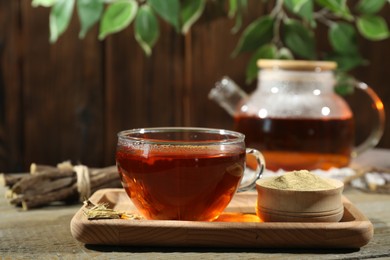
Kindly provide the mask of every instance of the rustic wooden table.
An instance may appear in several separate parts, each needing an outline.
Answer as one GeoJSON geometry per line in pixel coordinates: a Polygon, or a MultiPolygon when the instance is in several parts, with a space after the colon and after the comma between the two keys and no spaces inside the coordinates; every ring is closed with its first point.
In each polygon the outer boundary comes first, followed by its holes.
{"type": "MultiPolygon", "coordinates": [[[[3,195],[0,198],[0,259],[88,259],[92,258],[107,259],[120,259],[124,258],[141,259],[173,259],[177,258],[196,259],[256,259],[260,258],[269,259],[303,259],[307,258],[326,259],[353,259],[390,258],[390,195],[365,193],[355,189],[346,189],[343,194],[364,214],[370,219],[374,226],[374,237],[367,245],[357,250],[322,250],[314,249],[310,250],[284,249],[237,249],[215,248],[174,248],[99,246],[84,245],[73,238],[70,232],[70,221],[81,205],[65,206],[61,205],[48,207],[25,212],[8,204],[3,195]]],[[[363,154],[354,161],[363,165],[372,165],[390,168],[390,150],[376,149],[363,154]]],[[[0,195],[5,193],[5,188],[0,187],[0,195]]]]}

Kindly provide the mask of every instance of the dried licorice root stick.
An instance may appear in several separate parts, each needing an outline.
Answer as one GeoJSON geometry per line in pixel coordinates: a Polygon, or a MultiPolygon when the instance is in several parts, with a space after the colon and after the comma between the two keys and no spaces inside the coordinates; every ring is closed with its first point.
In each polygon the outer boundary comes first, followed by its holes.
{"type": "Polygon", "coordinates": [[[44,206],[56,201],[63,201],[70,200],[73,196],[73,201],[77,201],[77,188],[75,184],[74,185],[51,192],[44,194],[39,194],[32,196],[26,196],[22,199],[21,204],[21,205],[24,210],[27,210],[35,208],[44,206]]]}
{"type": "Polygon", "coordinates": [[[0,186],[4,186],[11,187],[23,177],[28,175],[28,173],[15,173],[11,174],[1,173],[0,176],[0,186]]]}
{"type": "Polygon", "coordinates": [[[367,192],[382,193],[390,194],[390,168],[367,167],[365,168],[359,168],[355,169],[356,174],[345,181],[345,184],[352,186],[352,187],[360,189],[367,192]]]}
{"type": "Polygon", "coordinates": [[[75,195],[69,195],[69,188],[77,182],[75,174],[71,168],[64,169],[56,167],[32,164],[30,168],[33,170],[30,173],[23,176],[12,185],[6,193],[10,203],[16,206],[21,206],[26,210],[37,207],[43,206],[55,201],[61,201],[65,198],[70,197],[75,195]]]}
{"type": "Polygon", "coordinates": [[[38,174],[30,175],[26,176],[22,178],[16,183],[11,187],[12,191],[18,194],[40,194],[40,193],[44,194],[50,191],[54,190],[59,189],[64,186],[65,187],[70,185],[72,181],[75,182],[76,178],[74,172],[70,171],[68,172],[46,172],[38,174]],[[61,185],[52,185],[56,182],[63,180],[63,178],[70,181],[65,182],[61,185]]]}
{"type": "Polygon", "coordinates": [[[0,176],[1,184],[8,186],[10,188],[6,192],[6,197],[12,205],[23,207],[24,210],[45,206],[53,202],[74,202],[78,200],[82,201],[86,198],[81,198],[80,189],[80,184],[87,186],[88,195],[102,188],[120,188],[121,186],[119,175],[115,166],[98,169],[90,169],[85,166],[79,165],[73,165],[67,161],[57,165],[57,167],[45,165],[32,164],[30,168],[30,174],[26,174],[15,176],[4,174],[0,176]],[[78,176],[75,169],[79,169],[80,167],[84,169],[84,176],[87,180],[86,185],[84,177],[82,181],[78,180],[78,176]]]}

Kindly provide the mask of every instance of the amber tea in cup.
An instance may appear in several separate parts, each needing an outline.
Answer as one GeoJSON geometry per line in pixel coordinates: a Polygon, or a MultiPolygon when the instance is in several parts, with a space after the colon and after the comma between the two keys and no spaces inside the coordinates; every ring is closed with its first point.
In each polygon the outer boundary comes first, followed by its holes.
{"type": "Polygon", "coordinates": [[[118,134],[118,142],[116,156],[117,164],[123,186],[133,203],[142,215],[148,219],[171,220],[187,220],[210,221],[218,217],[232,199],[237,190],[245,190],[254,186],[256,180],[260,177],[263,167],[262,156],[258,151],[245,148],[244,135],[237,132],[216,129],[198,128],[149,128],[123,131],[118,134]],[[247,154],[255,156],[257,164],[254,171],[245,170],[245,162],[247,154]],[[242,182],[244,172],[252,174],[249,181],[242,182]]]}

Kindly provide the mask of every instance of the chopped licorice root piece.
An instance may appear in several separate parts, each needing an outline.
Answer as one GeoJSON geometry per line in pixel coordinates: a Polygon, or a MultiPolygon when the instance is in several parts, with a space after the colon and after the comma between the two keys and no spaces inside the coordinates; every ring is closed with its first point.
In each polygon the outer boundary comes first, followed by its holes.
{"type": "Polygon", "coordinates": [[[83,212],[87,217],[89,220],[100,219],[120,219],[139,220],[144,218],[139,215],[123,212],[119,212],[112,209],[108,208],[107,204],[100,204],[96,205],[87,199],[84,203],[87,210],[83,212]]]}

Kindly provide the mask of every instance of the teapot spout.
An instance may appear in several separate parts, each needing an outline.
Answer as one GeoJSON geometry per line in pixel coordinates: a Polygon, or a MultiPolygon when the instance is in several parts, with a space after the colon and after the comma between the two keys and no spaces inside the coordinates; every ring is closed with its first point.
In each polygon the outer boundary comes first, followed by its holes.
{"type": "Polygon", "coordinates": [[[237,108],[239,104],[242,100],[247,98],[248,96],[243,90],[238,87],[236,83],[226,76],[224,76],[221,80],[216,82],[214,88],[212,88],[208,95],[209,99],[213,100],[219,104],[223,108],[232,116],[234,116],[236,112],[237,108]]]}

